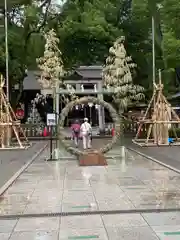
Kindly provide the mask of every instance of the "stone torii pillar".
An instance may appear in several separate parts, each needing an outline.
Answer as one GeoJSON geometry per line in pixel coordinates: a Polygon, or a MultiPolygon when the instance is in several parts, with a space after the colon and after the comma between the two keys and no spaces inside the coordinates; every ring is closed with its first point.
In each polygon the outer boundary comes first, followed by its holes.
{"type": "MultiPolygon", "coordinates": [[[[98,106],[98,117],[99,127],[100,131],[104,131],[105,127],[105,120],[104,107],[102,106],[98,106]]],[[[92,93],[96,94],[95,95],[97,94],[97,98],[101,100],[104,100],[103,94],[102,93],[96,93],[96,89],[97,91],[98,92],[102,92],[103,88],[102,90],[102,82],[97,82],[96,84],[95,82],[94,92],[92,89],[92,93]]],[[[76,88],[77,92],[79,89],[82,93],[84,91],[83,88],[83,84],[76,84],[76,88]]]]}
{"type": "MultiPolygon", "coordinates": [[[[98,108],[98,115],[99,127],[100,131],[104,131],[105,129],[105,118],[104,107],[100,105],[98,108]]],[[[102,91],[102,82],[98,82],[97,85],[97,91],[102,91]]],[[[97,97],[98,99],[103,100],[104,100],[104,98],[103,94],[99,93],[98,92],[97,97]]]]}

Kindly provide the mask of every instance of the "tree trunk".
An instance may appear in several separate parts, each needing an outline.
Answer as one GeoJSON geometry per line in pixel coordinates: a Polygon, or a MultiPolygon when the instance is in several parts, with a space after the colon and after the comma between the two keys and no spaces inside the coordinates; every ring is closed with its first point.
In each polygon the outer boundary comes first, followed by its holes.
{"type": "Polygon", "coordinates": [[[21,81],[19,85],[19,91],[18,95],[16,99],[16,106],[18,104],[21,98],[23,90],[23,81],[21,81]]]}

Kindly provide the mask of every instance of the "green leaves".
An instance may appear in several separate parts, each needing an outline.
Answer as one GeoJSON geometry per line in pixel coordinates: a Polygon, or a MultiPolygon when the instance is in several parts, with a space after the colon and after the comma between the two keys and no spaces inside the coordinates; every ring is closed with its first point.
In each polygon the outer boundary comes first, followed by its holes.
{"type": "Polygon", "coordinates": [[[165,26],[164,27],[170,30],[171,28],[178,38],[180,35],[180,26],[179,22],[180,16],[180,2],[177,0],[173,0],[169,1],[167,0],[163,0],[162,4],[161,15],[163,22],[165,26]]]}
{"type": "MultiPolygon", "coordinates": [[[[26,67],[25,63],[22,58],[24,56],[24,52],[22,47],[23,43],[23,41],[21,37],[19,29],[16,26],[12,25],[13,26],[9,26],[8,32],[9,60],[9,67],[10,83],[12,86],[21,80],[24,75],[24,72],[26,67]]],[[[0,45],[1,43],[0,53],[1,57],[0,62],[0,68],[1,72],[5,77],[5,39],[4,32],[2,36],[1,34],[0,45]]]]}
{"type": "MultiPolygon", "coordinates": [[[[29,5],[33,3],[33,0],[7,0],[8,11],[12,11],[10,10],[17,8],[21,6],[29,5]]],[[[4,8],[4,0],[3,0],[1,1],[0,2],[0,8],[4,8]]]]}
{"type": "MultiPolygon", "coordinates": [[[[14,85],[17,81],[22,84],[24,78],[26,66],[30,67],[35,66],[36,58],[42,54],[44,46],[44,41],[41,36],[40,32],[43,28],[46,23],[47,11],[49,4],[49,0],[42,1],[38,0],[35,2],[32,0],[8,0],[8,34],[9,56],[9,65],[11,85],[14,85]]],[[[0,41],[2,45],[2,51],[5,52],[4,41],[4,19],[2,19],[2,28],[0,28],[0,41]]],[[[1,71],[5,74],[5,67],[4,63],[6,58],[1,58],[0,65],[1,71]]],[[[4,8],[4,3],[0,2],[0,7],[4,8]]]]}
{"type": "Polygon", "coordinates": [[[164,33],[164,39],[163,44],[164,56],[166,63],[166,64],[168,68],[172,68],[179,67],[180,65],[180,40],[175,37],[173,32],[171,31],[164,33]]]}
{"type": "MultiPolygon", "coordinates": [[[[98,0],[94,1],[84,0],[66,0],[64,4],[55,9],[50,6],[49,0],[38,0],[35,2],[32,0],[8,0],[8,23],[10,59],[10,70],[12,85],[18,80],[15,79],[21,79],[24,73],[25,65],[32,69],[36,68],[36,59],[43,55],[44,49],[44,39],[43,34],[53,28],[56,30],[57,36],[60,40],[54,46],[62,51],[62,59],[66,68],[70,68],[79,65],[103,64],[108,54],[108,50],[115,40],[121,35],[125,35],[127,40],[126,45],[127,52],[132,56],[133,61],[137,63],[137,69],[132,71],[132,75],[135,76],[135,83],[140,84],[149,89],[152,85],[152,15],[155,20],[156,64],[157,69],[165,67],[167,72],[169,68],[173,68],[180,65],[180,39],[180,26],[179,22],[180,16],[180,4],[179,0],[111,0],[98,0]]],[[[5,73],[4,38],[4,28],[0,28],[0,54],[0,70],[5,73]]],[[[111,55],[108,64],[112,64],[114,60],[111,55]]],[[[4,19],[0,19],[0,25],[4,25],[4,19]]],[[[0,7],[4,8],[4,2],[1,0],[0,7]]],[[[166,81],[164,77],[165,85],[168,86],[170,80],[166,81]]],[[[116,71],[116,77],[120,74],[116,71]]]]}
{"type": "Polygon", "coordinates": [[[180,51],[180,26],[179,22],[180,16],[180,3],[178,0],[166,1],[168,0],[163,0],[162,2],[161,15],[162,26],[163,34],[163,53],[165,64],[166,64],[166,68],[174,68],[178,66],[180,66],[180,59],[179,55],[180,51]]]}
{"type": "Polygon", "coordinates": [[[101,63],[103,62],[106,55],[109,47],[117,36],[122,32],[109,21],[107,21],[107,16],[110,20],[110,11],[108,8],[115,10],[114,5],[107,0],[101,1],[98,0],[93,2],[88,1],[84,1],[79,5],[79,1],[74,1],[68,0],[65,4],[62,12],[64,19],[62,22],[62,27],[58,29],[58,33],[61,37],[62,40],[61,47],[63,54],[67,56],[64,60],[66,66],[80,65],[81,64],[85,65],[101,63]]]}

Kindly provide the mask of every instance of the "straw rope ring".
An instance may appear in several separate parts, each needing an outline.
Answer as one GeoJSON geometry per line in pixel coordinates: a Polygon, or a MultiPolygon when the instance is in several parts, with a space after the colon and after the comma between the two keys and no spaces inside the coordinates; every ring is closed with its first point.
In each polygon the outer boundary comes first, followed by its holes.
{"type": "Polygon", "coordinates": [[[102,106],[108,110],[110,114],[114,124],[115,132],[114,136],[112,136],[112,138],[111,142],[107,144],[103,147],[98,150],[97,151],[103,154],[108,152],[108,151],[112,149],[112,148],[119,138],[120,132],[120,124],[119,117],[116,111],[112,106],[112,105],[104,101],[94,97],[88,97],[83,97],[70,102],[69,102],[61,112],[58,127],[58,138],[60,142],[65,148],[68,152],[73,154],[77,156],[79,156],[85,153],[85,152],[71,146],[65,139],[63,133],[62,135],[62,130],[64,127],[64,123],[65,119],[68,115],[69,111],[71,111],[73,107],[77,105],[90,103],[97,104],[102,106]]]}

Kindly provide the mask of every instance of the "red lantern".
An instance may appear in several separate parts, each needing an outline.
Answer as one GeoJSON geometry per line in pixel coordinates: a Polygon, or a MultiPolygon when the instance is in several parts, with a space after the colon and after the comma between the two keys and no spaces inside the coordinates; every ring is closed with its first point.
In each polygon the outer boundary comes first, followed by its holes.
{"type": "Polygon", "coordinates": [[[18,120],[19,118],[19,120],[24,118],[24,110],[19,108],[19,109],[16,110],[16,114],[15,114],[17,118],[18,120]]]}

